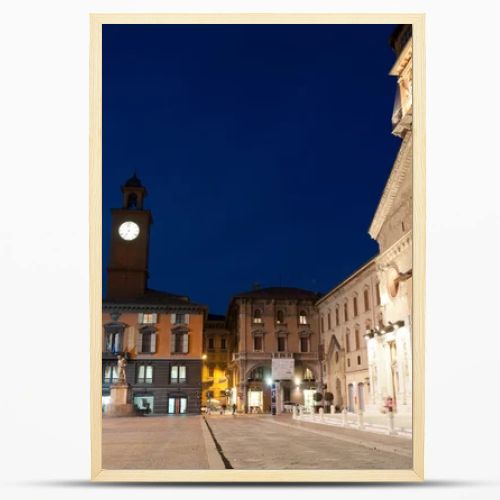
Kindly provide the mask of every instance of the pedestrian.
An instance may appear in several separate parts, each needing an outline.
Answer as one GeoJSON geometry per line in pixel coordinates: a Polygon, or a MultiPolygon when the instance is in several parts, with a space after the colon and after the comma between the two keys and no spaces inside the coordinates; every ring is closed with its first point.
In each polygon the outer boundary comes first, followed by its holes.
{"type": "Polygon", "coordinates": [[[232,415],[235,415],[236,409],[237,407],[235,403],[233,403],[232,406],[232,415]]]}

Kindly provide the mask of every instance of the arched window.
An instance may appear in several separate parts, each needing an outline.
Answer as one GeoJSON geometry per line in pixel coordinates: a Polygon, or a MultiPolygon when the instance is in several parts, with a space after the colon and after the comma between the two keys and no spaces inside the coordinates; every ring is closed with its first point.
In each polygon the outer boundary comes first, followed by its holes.
{"type": "Polygon", "coordinates": [[[307,368],[304,369],[303,379],[309,381],[314,380],[314,375],[311,369],[307,368]]]}
{"type": "Polygon", "coordinates": [[[339,361],[339,353],[337,350],[335,353],[335,363],[338,363],[339,361]]]}
{"type": "Polygon", "coordinates": [[[282,310],[278,310],[277,312],[276,321],[279,324],[283,324],[284,322],[284,314],[282,310]]]}
{"type": "Polygon", "coordinates": [[[328,311],[327,318],[327,322],[328,330],[331,330],[331,315],[330,311],[328,311]]]}
{"type": "Polygon", "coordinates": [[[306,312],[302,310],[299,314],[299,324],[308,324],[307,321],[307,316],[306,312]]]}
{"type": "Polygon", "coordinates": [[[353,309],[354,317],[358,316],[358,307],[357,296],[354,296],[353,299],[353,309]]]}
{"type": "Polygon", "coordinates": [[[320,318],[320,329],[321,333],[324,333],[324,319],[323,314],[320,318]]]}
{"type": "Polygon", "coordinates": [[[127,209],[133,208],[137,208],[138,199],[137,194],[132,192],[128,195],[127,204],[127,209]]]}
{"type": "Polygon", "coordinates": [[[335,312],[336,326],[339,326],[340,322],[339,313],[339,307],[337,304],[335,312]]]}
{"type": "Polygon", "coordinates": [[[259,308],[254,310],[253,319],[253,323],[262,323],[262,314],[259,308]]]}
{"type": "Polygon", "coordinates": [[[364,295],[364,305],[365,311],[368,311],[370,309],[369,292],[368,288],[365,288],[363,293],[364,295]]]}
{"type": "Polygon", "coordinates": [[[380,305],[381,303],[380,288],[380,284],[378,281],[375,286],[376,294],[376,301],[377,305],[380,305]]]}
{"type": "Polygon", "coordinates": [[[350,343],[350,330],[348,329],[346,329],[345,340],[346,348],[346,352],[350,352],[351,348],[350,343]]]}
{"type": "Polygon", "coordinates": [[[346,321],[347,322],[349,318],[348,315],[348,305],[347,300],[344,304],[344,321],[346,321]]]}
{"type": "Polygon", "coordinates": [[[355,328],[355,338],[356,350],[359,350],[360,348],[360,329],[358,324],[355,328]]]}

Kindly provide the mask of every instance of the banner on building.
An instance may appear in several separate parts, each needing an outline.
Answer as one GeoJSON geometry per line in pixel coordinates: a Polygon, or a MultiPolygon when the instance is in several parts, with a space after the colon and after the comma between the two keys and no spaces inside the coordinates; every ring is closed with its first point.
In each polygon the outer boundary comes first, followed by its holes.
{"type": "Polygon", "coordinates": [[[294,358],[276,358],[272,360],[272,380],[289,380],[293,379],[294,375],[294,358]]]}

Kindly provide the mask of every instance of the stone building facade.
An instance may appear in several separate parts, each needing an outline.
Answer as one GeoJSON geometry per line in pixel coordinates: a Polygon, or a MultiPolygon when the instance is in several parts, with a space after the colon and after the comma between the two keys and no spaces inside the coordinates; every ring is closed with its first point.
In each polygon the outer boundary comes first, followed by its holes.
{"type": "Polygon", "coordinates": [[[360,410],[365,411],[374,404],[369,372],[367,346],[365,340],[365,332],[373,327],[380,320],[380,301],[379,286],[375,260],[371,260],[344,281],[320,299],[317,304],[320,321],[320,331],[326,354],[323,364],[328,391],[334,394],[334,405],[352,412],[360,410]]]}
{"type": "Polygon", "coordinates": [[[284,411],[289,404],[313,405],[312,394],[323,384],[319,360],[319,342],[318,321],[315,303],[319,297],[317,293],[295,288],[275,287],[259,289],[239,294],[233,297],[228,310],[227,319],[227,326],[234,339],[234,352],[232,360],[233,383],[232,400],[241,412],[270,412],[272,407],[272,395],[273,385],[276,392],[276,409],[278,413],[284,411]],[[290,369],[289,374],[276,376],[278,368],[287,365],[290,369]]]}
{"type": "Polygon", "coordinates": [[[396,54],[396,61],[389,73],[397,78],[397,90],[392,119],[393,134],[401,138],[402,142],[392,169],[369,229],[369,234],[379,244],[379,254],[318,301],[318,307],[321,325],[321,337],[326,349],[325,366],[329,390],[334,393],[336,405],[349,411],[372,411],[377,412],[386,408],[390,399],[394,410],[403,413],[412,413],[412,261],[413,194],[412,173],[412,47],[411,26],[404,25],[397,28],[390,42],[396,54]],[[366,307],[366,294],[370,305],[366,307]]]}
{"type": "Polygon", "coordinates": [[[400,26],[393,35],[392,45],[396,54],[396,61],[389,73],[397,78],[397,94],[392,118],[393,134],[401,138],[402,142],[392,169],[369,230],[370,236],[378,242],[380,253],[376,258],[378,279],[381,285],[381,303],[382,323],[379,328],[367,333],[369,357],[372,367],[372,376],[377,402],[381,403],[385,395],[392,397],[395,409],[401,413],[411,413],[412,409],[412,287],[413,255],[412,251],[413,237],[413,194],[412,171],[413,146],[412,121],[413,112],[412,91],[412,49],[411,26],[400,26]]]}

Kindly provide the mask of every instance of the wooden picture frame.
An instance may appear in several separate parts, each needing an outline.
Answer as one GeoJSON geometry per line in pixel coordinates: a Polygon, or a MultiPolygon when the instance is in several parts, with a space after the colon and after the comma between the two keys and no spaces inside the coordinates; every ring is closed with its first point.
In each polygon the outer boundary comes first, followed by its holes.
{"type": "Polygon", "coordinates": [[[410,482],[422,481],[424,477],[424,319],[425,297],[425,85],[424,14],[275,14],[90,14],[90,305],[91,319],[90,342],[91,386],[91,479],[95,481],[122,482],[128,481],[175,482],[189,483],[196,482],[260,482],[316,483],[335,482],[410,482]],[[102,185],[101,181],[102,163],[102,24],[411,24],[413,28],[413,208],[413,362],[413,468],[408,470],[152,470],[105,470],[102,466],[102,422],[101,393],[102,371],[101,364],[102,322],[101,317],[102,297],[102,185]]]}

